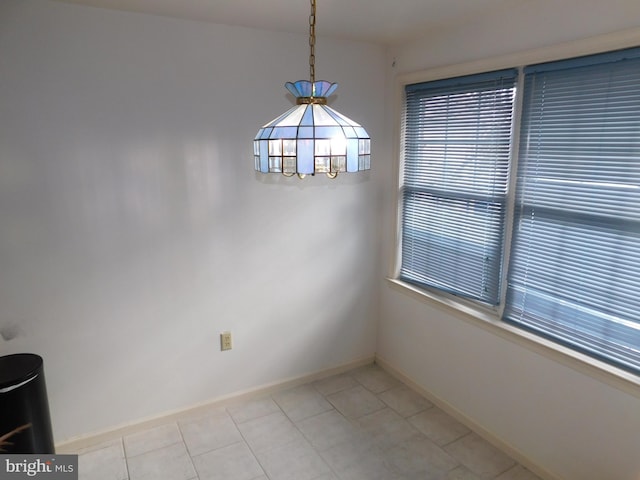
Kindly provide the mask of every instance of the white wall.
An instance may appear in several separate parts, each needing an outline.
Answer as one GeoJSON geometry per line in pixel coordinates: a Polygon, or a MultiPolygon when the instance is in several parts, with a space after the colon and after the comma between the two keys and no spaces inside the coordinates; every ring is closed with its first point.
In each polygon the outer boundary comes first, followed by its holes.
{"type": "MultiPolygon", "coordinates": [[[[292,106],[283,82],[308,78],[308,37],[69,5],[43,0],[2,0],[0,6],[0,354],[30,351],[43,355],[56,442],[190,406],[229,394],[344,364],[374,355],[377,330],[378,222],[379,172],[329,178],[287,179],[253,172],[252,140],[259,127],[292,106]],[[232,330],[235,344],[231,352],[219,352],[218,332],[232,330]]],[[[341,83],[333,107],[366,126],[373,138],[374,164],[383,158],[384,80],[384,50],[373,45],[317,39],[317,76],[341,83]]]]}
{"type": "MultiPolygon", "coordinates": [[[[414,295],[383,281],[381,288],[381,321],[378,343],[379,356],[468,421],[481,428],[494,440],[508,447],[544,475],[562,480],[640,480],[640,388],[602,381],[558,356],[545,354],[544,349],[526,348],[523,343],[469,321],[463,314],[414,295]]],[[[562,2],[519,1],[511,12],[498,15],[496,19],[478,18],[469,24],[447,30],[390,52],[397,65],[392,73],[418,78],[418,72],[433,69],[463,72],[465,67],[455,65],[465,62],[495,66],[508,62],[554,54],[562,50],[600,50],[624,43],[634,37],[640,46],[640,30],[595,38],[577,44],[554,47],[563,43],[637,26],[640,15],[640,3],[634,0],[609,2],[566,0],[562,2]],[[527,50],[551,47],[536,53],[527,50]]],[[[391,272],[394,252],[395,207],[391,201],[385,210],[385,259],[391,272]]],[[[391,179],[384,193],[385,198],[393,198],[397,187],[391,179]]],[[[397,90],[393,87],[387,94],[395,99],[397,90]]],[[[388,120],[388,128],[394,128],[394,119],[388,120]]]]}

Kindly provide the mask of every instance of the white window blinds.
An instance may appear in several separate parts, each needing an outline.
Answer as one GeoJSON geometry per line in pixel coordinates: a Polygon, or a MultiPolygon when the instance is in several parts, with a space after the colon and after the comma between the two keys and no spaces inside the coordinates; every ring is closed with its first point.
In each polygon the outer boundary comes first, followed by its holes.
{"type": "Polygon", "coordinates": [[[512,69],[407,86],[403,132],[403,189],[401,278],[408,282],[435,288],[490,304],[498,304],[502,257],[515,84],[517,70],[512,69]]]}
{"type": "Polygon", "coordinates": [[[640,370],[640,48],[525,68],[524,100],[518,165],[514,230],[507,294],[506,320],[587,353],[632,370],[640,370]]]}

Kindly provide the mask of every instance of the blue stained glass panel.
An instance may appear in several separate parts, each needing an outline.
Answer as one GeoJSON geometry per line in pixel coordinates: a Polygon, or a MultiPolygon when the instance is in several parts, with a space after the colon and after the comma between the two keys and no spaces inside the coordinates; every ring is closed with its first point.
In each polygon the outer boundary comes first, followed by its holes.
{"type": "Polygon", "coordinates": [[[342,127],[344,134],[347,138],[357,138],[357,135],[353,127],[344,125],[342,127]]]}
{"type": "Polygon", "coordinates": [[[298,138],[306,138],[310,139],[314,138],[314,127],[309,127],[305,126],[305,127],[301,126],[298,130],[298,138]]]}
{"type": "Polygon", "coordinates": [[[294,83],[290,82],[286,82],[285,84],[285,88],[295,97],[299,97],[300,95],[299,91],[294,83]]]}
{"type": "Polygon", "coordinates": [[[313,110],[310,105],[308,105],[300,122],[300,126],[313,126],[314,124],[313,110]]]}
{"type": "Polygon", "coordinates": [[[272,127],[267,127],[262,130],[262,134],[260,137],[260,139],[268,139],[273,129],[272,127]]]}
{"type": "Polygon", "coordinates": [[[347,172],[354,172],[358,171],[358,139],[347,139],[347,172]]]}
{"type": "Polygon", "coordinates": [[[341,127],[337,126],[315,126],[315,138],[328,138],[343,137],[344,135],[341,127]]]}
{"type": "Polygon", "coordinates": [[[309,174],[314,173],[314,140],[298,139],[297,145],[298,157],[298,173],[305,174],[309,174]]]}
{"type": "Polygon", "coordinates": [[[278,138],[282,139],[287,138],[296,138],[297,132],[298,127],[290,126],[285,127],[277,127],[273,128],[273,131],[269,138],[278,138]]]}
{"type": "Polygon", "coordinates": [[[268,140],[260,140],[260,171],[263,173],[268,173],[269,169],[268,160],[268,140]]]}
{"type": "Polygon", "coordinates": [[[356,132],[358,137],[363,138],[369,138],[369,136],[367,133],[365,129],[360,126],[354,126],[354,128],[356,132]]]}
{"type": "MultiPolygon", "coordinates": [[[[314,90],[314,96],[319,97],[326,97],[331,88],[334,84],[330,82],[326,81],[316,81],[313,86],[314,90]]],[[[336,87],[337,89],[337,84],[336,87]]]]}
{"type": "Polygon", "coordinates": [[[331,83],[330,87],[327,90],[324,95],[324,96],[328,97],[333,94],[338,87],[338,84],[336,83],[331,83]]]}
{"type": "Polygon", "coordinates": [[[294,83],[294,84],[299,94],[298,96],[305,97],[310,97],[312,93],[312,88],[313,86],[311,82],[307,80],[299,80],[294,83]]]}

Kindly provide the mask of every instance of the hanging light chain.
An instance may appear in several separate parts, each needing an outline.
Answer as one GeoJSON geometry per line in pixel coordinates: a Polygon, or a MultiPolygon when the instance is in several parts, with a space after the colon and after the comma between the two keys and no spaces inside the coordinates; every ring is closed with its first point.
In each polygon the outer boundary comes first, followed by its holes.
{"type": "Polygon", "coordinates": [[[316,13],[316,0],[311,0],[311,13],[309,19],[309,23],[310,27],[309,32],[310,38],[309,36],[310,54],[309,60],[310,70],[310,80],[312,84],[315,82],[315,35],[316,13]]]}

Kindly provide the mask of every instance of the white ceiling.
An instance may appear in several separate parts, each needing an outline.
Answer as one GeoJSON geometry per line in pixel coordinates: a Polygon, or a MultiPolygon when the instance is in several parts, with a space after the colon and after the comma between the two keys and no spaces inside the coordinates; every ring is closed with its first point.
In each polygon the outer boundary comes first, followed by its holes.
{"type": "MultiPolygon", "coordinates": [[[[497,8],[505,8],[526,0],[317,0],[317,35],[365,41],[386,45],[399,44],[427,34],[432,30],[464,22],[497,8]]],[[[306,0],[58,0],[70,3],[81,4],[105,8],[124,10],[224,24],[298,33],[308,33],[309,26],[310,2],[306,0]]]]}

